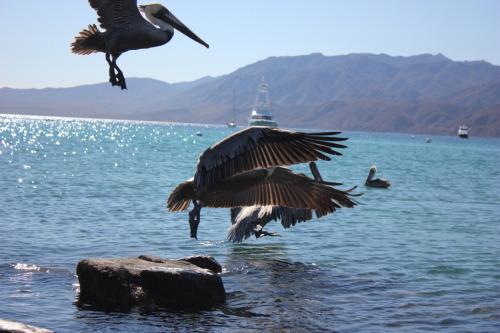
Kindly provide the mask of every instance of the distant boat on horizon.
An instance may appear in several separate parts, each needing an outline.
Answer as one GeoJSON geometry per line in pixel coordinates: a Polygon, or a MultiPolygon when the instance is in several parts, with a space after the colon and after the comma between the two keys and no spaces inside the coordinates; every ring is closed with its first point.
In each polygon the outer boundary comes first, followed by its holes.
{"type": "Polygon", "coordinates": [[[468,138],[469,136],[469,130],[470,130],[464,123],[463,125],[459,127],[458,132],[458,136],[461,138],[468,138]]]}
{"type": "Polygon", "coordinates": [[[278,127],[277,122],[273,120],[271,109],[271,104],[269,100],[268,93],[268,86],[267,82],[263,76],[257,90],[257,95],[254,102],[250,118],[248,120],[248,126],[261,126],[278,127]]]}

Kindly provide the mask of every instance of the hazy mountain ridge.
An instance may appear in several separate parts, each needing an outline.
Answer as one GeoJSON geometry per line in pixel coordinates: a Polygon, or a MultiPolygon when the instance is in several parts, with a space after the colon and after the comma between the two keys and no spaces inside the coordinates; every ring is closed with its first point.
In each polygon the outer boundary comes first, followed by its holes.
{"type": "Polygon", "coordinates": [[[207,77],[191,82],[171,84],[156,80],[131,78],[127,79],[129,90],[123,92],[107,83],[69,88],[25,89],[0,89],[0,113],[11,113],[153,120],[223,124],[231,119],[234,96],[236,120],[238,124],[245,125],[251,109],[256,89],[261,77],[265,76],[269,83],[270,98],[274,105],[274,115],[280,126],[291,127],[432,134],[455,135],[458,126],[464,123],[471,127],[473,136],[500,137],[500,67],[483,61],[455,62],[442,55],[421,55],[409,57],[394,57],[386,55],[360,54],[327,57],[320,54],[286,57],[271,57],[238,69],[232,73],[215,78],[207,77]]]}

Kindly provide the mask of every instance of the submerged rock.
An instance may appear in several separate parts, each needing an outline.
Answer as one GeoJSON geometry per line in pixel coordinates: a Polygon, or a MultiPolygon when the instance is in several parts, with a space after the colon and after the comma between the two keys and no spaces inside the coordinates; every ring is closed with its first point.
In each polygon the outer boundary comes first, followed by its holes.
{"type": "Polygon", "coordinates": [[[156,310],[161,309],[184,310],[194,310],[225,302],[225,292],[221,277],[218,273],[223,269],[214,258],[207,256],[198,256],[181,259],[165,259],[152,256],[143,255],[136,258],[89,259],[81,260],[77,266],[77,273],[80,285],[80,303],[89,303],[98,307],[111,308],[118,308],[122,310],[156,310]]]}
{"type": "Polygon", "coordinates": [[[10,321],[0,318],[0,332],[4,333],[10,333],[8,332],[15,333],[54,333],[51,330],[21,323],[17,322],[10,321]]]}

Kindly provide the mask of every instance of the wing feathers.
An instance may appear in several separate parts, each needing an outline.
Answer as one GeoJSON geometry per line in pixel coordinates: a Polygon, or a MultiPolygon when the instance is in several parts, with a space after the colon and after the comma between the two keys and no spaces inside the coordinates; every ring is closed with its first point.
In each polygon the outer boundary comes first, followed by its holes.
{"type": "Polygon", "coordinates": [[[258,168],[264,168],[302,163],[319,160],[331,160],[324,154],[342,155],[334,149],[347,147],[334,142],[344,141],[348,138],[333,137],[341,132],[330,132],[310,133],[285,130],[267,127],[250,127],[232,135],[209,148],[200,155],[194,181],[196,186],[201,186],[209,183],[228,178],[234,175],[258,168]]]}
{"type": "Polygon", "coordinates": [[[282,166],[315,161],[332,159],[327,155],[343,155],[336,150],[347,146],[337,143],[348,139],[334,136],[341,132],[326,132],[310,133],[285,130],[267,127],[251,127],[234,134],[212,146],[200,155],[194,179],[181,184],[173,191],[167,202],[167,208],[171,211],[186,210],[192,200],[198,200],[202,206],[217,208],[232,208],[231,215],[233,225],[228,232],[228,240],[239,242],[253,234],[256,228],[261,228],[270,221],[281,219],[282,226],[287,228],[299,222],[310,220],[314,211],[318,218],[333,212],[342,207],[352,207],[360,203],[352,198],[362,194],[351,194],[355,187],[345,191],[334,188],[342,183],[329,182],[312,179],[302,174],[295,173],[282,166]]]}
{"type": "Polygon", "coordinates": [[[270,205],[297,208],[306,208],[312,210],[321,209],[332,213],[335,208],[346,207],[351,207],[358,204],[349,198],[349,192],[336,189],[331,187],[328,182],[316,181],[304,175],[295,173],[286,168],[276,167],[271,175],[263,177],[268,171],[261,169],[250,171],[199,189],[198,194],[193,198],[200,201],[206,206],[216,208],[226,208],[257,205],[264,206],[270,205]]]}
{"type": "Polygon", "coordinates": [[[130,24],[134,21],[145,21],[138,9],[137,4],[137,0],[89,0],[89,3],[92,8],[97,11],[98,17],[99,15],[98,22],[100,23],[100,27],[104,29],[111,29],[124,24],[130,24]]]}

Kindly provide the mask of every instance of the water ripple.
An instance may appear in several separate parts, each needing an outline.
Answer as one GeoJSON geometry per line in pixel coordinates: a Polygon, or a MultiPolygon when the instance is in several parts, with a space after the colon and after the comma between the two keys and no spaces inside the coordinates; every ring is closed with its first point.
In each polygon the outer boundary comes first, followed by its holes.
{"type": "MultiPolygon", "coordinates": [[[[198,156],[204,149],[233,132],[225,127],[103,120],[8,116],[0,121],[0,259],[0,303],[10,305],[0,309],[0,317],[65,332],[111,331],[122,332],[258,332],[262,331],[321,332],[399,332],[403,331],[476,332],[495,332],[500,326],[500,258],[499,188],[500,145],[497,140],[436,137],[430,145],[406,135],[365,133],[347,133],[349,148],[332,162],[318,162],[325,179],[344,182],[345,186],[360,186],[362,205],[284,230],[277,222],[265,227],[271,232],[279,232],[282,237],[250,238],[242,244],[231,244],[224,239],[230,224],[228,209],[203,209],[198,241],[190,238],[187,212],[167,214],[165,207],[166,198],[178,183],[192,177],[198,156]],[[212,255],[224,266],[222,276],[227,292],[227,304],[210,310],[192,313],[103,313],[87,305],[77,304],[78,286],[75,269],[78,260],[91,257],[134,257],[141,254],[177,258],[200,254],[212,255]],[[361,187],[372,164],[379,166],[380,176],[390,179],[394,185],[386,191],[361,187]]],[[[296,166],[293,170],[308,173],[307,166],[296,166]]]]}

